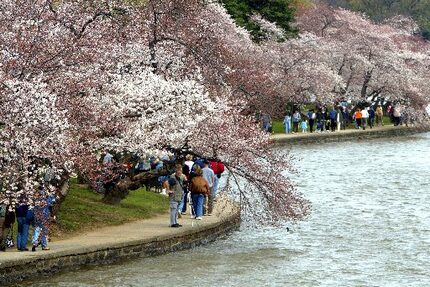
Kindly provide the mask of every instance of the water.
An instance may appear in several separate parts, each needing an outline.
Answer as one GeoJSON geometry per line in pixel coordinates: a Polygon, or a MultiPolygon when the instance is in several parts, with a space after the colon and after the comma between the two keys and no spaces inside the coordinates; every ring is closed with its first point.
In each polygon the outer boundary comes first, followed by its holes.
{"type": "Polygon", "coordinates": [[[207,246],[154,258],[122,262],[113,265],[93,267],[32,282],[27,282],[25,286],[200,286],[430,286],[430,133],[403,138],[385,139],[370,141],[312,145],[294,147],[293,154],[301,158],[297,164],[301,173],[294,179],[303,193],[313,203],[313,214],[308,220],[292,226],[290,232],[285,229],[265,228],[254,230],[244,228],[232,235],[207,246]]]}

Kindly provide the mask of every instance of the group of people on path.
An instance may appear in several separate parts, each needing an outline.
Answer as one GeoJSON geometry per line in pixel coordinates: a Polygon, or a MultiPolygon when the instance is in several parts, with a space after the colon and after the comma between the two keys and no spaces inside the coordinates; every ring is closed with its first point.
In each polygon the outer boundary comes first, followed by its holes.
{"type": "Polygon", "coordinates": [[[311,133],[315,132],[332,131],[338,130],[345,129],[347,124],[348,118],[347,111],[342,107],[337,108],[333,107],[334,108],[330,111],[324,108],[318,109],[315,113],[315,110],[313,109],[308,110],[307,114],[302,114],[299,110],[295,110],[293,114],[288,112],[285,117],[283,121],[284,128],[286,134],[293,133],[298,133],[300,129],[302,133],[312,132],[311,133]]]}
{"type": "MultiPolygon", "coordinates": [[[[356,129],[366,129],[366,127],[372,128],[376,126],[380,127],[384,125],[384,110],[382,104],[360,108],[358,107],[338,106],[334,106],[330,111],[324,107],[316,110],[310,109],[306,114],[301,113],[299,109],[295,110],[292,114],[288,112],[283,120],[284,129],[286,134],[295,133],[320,132],[329,131],[333,132],[346,129],[349,123],[353,122],[356,129]]],[[[396,126],[401,125],[404,121],[407,125],[407,121],[402,114],[402,105],[397,104],[387,106],[386,114],[390,117],[392,123],[396,126]]],[[[263,129],[264,127],[264,120],[263,122],[263,129]]]]}
{"type": "Polygon", "coordinates": [[[14,206],[4,204],[0,204],[0,251],[6,251],[6,249],[14,246],[13,229],[13,225],[16,221],[18,225],[18,228],[16,240],[16,246],[18,251],[29,251],[28,244],[30,226],[32,226],[33,231],[31,243],[31,251],[35,251],[40,244],[43,250],[49,250],[48,243],[49,227],[51,220],[51,209],[55,201],[55,197],[47,194],[44,186],[42,186],[34,193],[33,203],[31,206],[26,199],[21,198],[18,203],[14,206]]]}
{"type": "Polygon", "coordinates": [[[177,220],[187,213],[187,205],[190,205],[190,213],[195,220],[202,220],[204,215],[211,216],[213,211],[214,205],[218,192],[219,179],[224,171],[224,163],[217,161],[210,161],[203,159],[198,159],[194,160],[192,155],[187,155],[183,164],[177,164],[174,173],[167,179],[163,183],[163,187],[169,196],[170,212],[170,227],[181,227],[177,220]]]}

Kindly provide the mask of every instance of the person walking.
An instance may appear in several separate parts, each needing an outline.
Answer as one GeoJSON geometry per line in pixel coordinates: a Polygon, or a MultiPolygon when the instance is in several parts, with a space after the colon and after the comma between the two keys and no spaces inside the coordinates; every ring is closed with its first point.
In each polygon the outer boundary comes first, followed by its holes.
{"type": "Polygon", "coordinates": [[[330,127],[332,132],[334,132],[336,130],[337,120],[337,112],[334,106],[333,108],[330,112],[329,114],[330,120],[330,127]]]}
{"type": "Polygon", "coordinates": [[[383,109],[381,105],[382,104],[379,104],[376,109],[376,123],[378,127],[382,126],[384,125],[383,120],[383,109]]]}
{"type": "Polygon", "coordinates": [[[205,178],[202,175],[202,170],[200,167],[195,165],[194,167],[195,173],[195,177],[193,177],[191,181],[190,188],[192,199],[195,214],[195,218],[196,220],[200,220],[202,219],[203,211],[203,207],[205,195],[209,194],[209,185],[205,178]]]}
{"type": "Polygon", "coordinates": [[[293,133],[298,133],[299,125],[301,120],[301,116],[299,111],[297,110],[296,110],[293,115],[292,119],[293,123],[293,133]]]}
{"type": "Polygon", "coordinates": [[[361,112],[362,116],[362,127],[364,131],[366,128],[367,123],[369,118],[368,108],[364,108],[361,112]]]}
{"type": "Polygon", "coordinates": [[[394,126],[396,126],[400,125],[401,121],[402,112],[401,110],[401,106],[398,104],[396,104],[393,109],[393,118],[394,126]]]}
{"type": "Polygon", "coordinates": [[[205,197],[205,202],[204,207],[205,205],[204,215],[212,216],[213,208],[214,196],[213,189],[215,178],[215,174],[213,170],[209,167],[209,161],[205,160],[204,164],[204,168],[202,170],[202,174],[208,183],[209,188],[209,192],[205,197]]]}
{"type": "Polygon", "coordinates": [[[368,112],[369,116],[368,121],[369,128],[372,129],[374,125],[375,119],[375,111],[372,106],[370,108],[369,106],[368,112]]]}
{"type": "Polygon", "coordinates": [[[286,135],[287,134],[291,133],[292,130],[291,125],[291,116],[289,112],[288,112],[284,118],[283,122],[285,130],[286,135]]]}
{"type": "Polygon", "coordinates": [[[310,133],[313,133],[314,124],[315,124],[316,115],[314,111],[314,110],[310,109],[312,110],[309,110],[308,115],[309,125],[309,129],[310,133]]]}
{"type": "Polygon", "coordinates": [[[220,161],[209,161],[210,165],[215,174],[214,183],[213,187],[214,201],[216,201],[216,197],[218,196],[219,183],[219,179],[220,179],[223,172],[224,172],[225,168],[224,164],[220,161]]]}
{"type": "Polygon", "coordinates": [[[355,112],[353,117],[355,121],[356,125],[356,129],[360,129],[362,121],[362,114],[360,109],[358,108],[357,108],[356,112],[355,112]]]}

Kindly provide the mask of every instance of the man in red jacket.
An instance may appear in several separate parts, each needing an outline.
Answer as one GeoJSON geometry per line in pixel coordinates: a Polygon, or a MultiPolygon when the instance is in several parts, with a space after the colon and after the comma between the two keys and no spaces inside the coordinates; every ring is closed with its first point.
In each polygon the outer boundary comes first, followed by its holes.
{"type": "Polygon", "coordinates": [[[214,172],[215,174],[215,179],[213,187],[213,193],[214,199],[215,201],[218,191],[219,181],[219,177],[220,179],[222,173],[224,172],[225,168],[224,164],[220,161],[210,161],[210,166],[214,172]]]}

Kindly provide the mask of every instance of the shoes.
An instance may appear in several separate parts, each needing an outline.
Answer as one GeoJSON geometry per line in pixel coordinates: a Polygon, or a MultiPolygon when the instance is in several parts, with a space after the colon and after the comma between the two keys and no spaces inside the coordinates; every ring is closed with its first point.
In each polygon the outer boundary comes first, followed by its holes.
{"type": "Polygon", "coordinates": [[[212,213],[207,213],[206,216],[212,216],[212,213]]]}
{"type": "Polygon", "coordinates": [[[202,220],[202,217],[197,217],[194,219],[198,220],[202,220]]]}
{"type": "Polygon", "coordinates": [[[6,247],[2,247],[1,246],[0,251],[6,252],[6,247]]]}
{"type": "Polygon", "coordinates": [[[34,245],[32,247],[32,252],[35,252],[36,251],[36,247],[38,246],[34,245]]]}
{"type": "Polygon", "coordinates": [[[29,249],[27,248],[20,248],[22,249],[18,249],[18,251],[29,251],[29,249]]]}
{"type": "Polygon", "coordinates": [[[182,227],[183,226],[177,223],[170,226],[174,228],[182,227]]]}
{"type": "Polygon", "coordinates": [[[184,212],[179,213],[182,215],[186,215],[188,213],[184,212]]]}
{"type": "Polygon", "coordinates": [[[47,247],[42,247],[42,250],[46,250],[44,251],[50,250],[50,248],[46,246],[47,247]]]}

